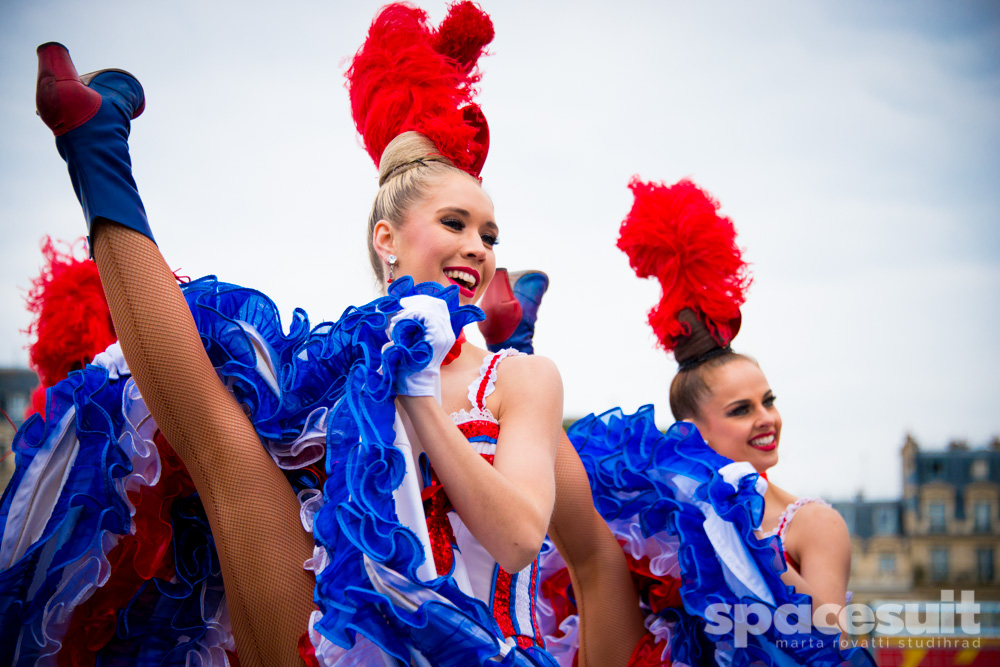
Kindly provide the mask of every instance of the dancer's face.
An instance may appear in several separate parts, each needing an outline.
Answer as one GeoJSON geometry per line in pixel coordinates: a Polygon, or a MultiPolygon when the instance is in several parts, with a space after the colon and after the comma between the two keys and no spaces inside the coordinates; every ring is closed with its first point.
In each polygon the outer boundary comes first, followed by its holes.
{"type": "Polygon", "coordinates": [[[397,227],[380,223],[376,227],[376,247],[382,246],[397,257],[395,276],[409,275],[417,282],[435,282],[445,286],[458,285],[461,303],[475,303],[485,290],[495,273],[496,262],[493,248],[499,231],[494,219],[494,205],[474,179],[462,173],[449,173],[432,185],[426,198],[414,204],[405,215],[403,224],[397,227]]]}
{"type": "Polygon", "coordinates": [[[738,359],[710,371],[705,378],[711,392],[699,406],[700,415],[692,420],[711,447],[720,454],[737,462],[749,462],[761,473],[778,462],[778,447],[782,424],[780,415],[774,403],[775,398],[763,373],[758,366],[748,360],[738,359]]]}

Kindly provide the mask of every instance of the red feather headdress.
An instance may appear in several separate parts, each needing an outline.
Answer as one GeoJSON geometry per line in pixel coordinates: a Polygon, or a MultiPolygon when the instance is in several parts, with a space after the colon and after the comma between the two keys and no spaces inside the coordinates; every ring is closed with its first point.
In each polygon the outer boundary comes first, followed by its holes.
{"type": "Polygon", "coordinates": [[[644,182],[633,176],[629,184],[635,199],[631,210],[621,224],[618,247],[628,255],[632,267],[640,278],[655,277],[660,281],[662,289],[661,301],[649,312],[649,321],[663,349],[671,351],[686,337],[692,335],[692,320],[681,312],[686,309],[692,310],[707,327],[709,332],[721,348],[727,346],[738,331],[741,306],[751,279],[736,242],[736,231],[731,220],[718,214],[719,203],[687,178],[671,186],[660,183],[644,182]]]}
{"type": "Polygon", "coordinates": [[[426,12],[409,4],[395,3],[383,8],[372,23],[367,39],[355,56],[347,74],[353,119],[369,154],[378,167],[384,149],[398,134],[413,130],[426,136],[458,167],[478,178],[489,148],[489,130],[480,107],[471,100],[480,77],[476,63],[494,37],[493,25],[488,15],[472,2],[466,1],[451,5],[447,16],[436,31],[428,26],[426,12]]]}
{"type": "Polygon", "coordinates": [[[26,298],[28,310],[36,316],[26,331],[36,339],[29,347],[29,363],[39,376],[40,386],[34,392],[28,413],[44,411],[45,390],[68,376],[71,371],[83,368],[117,339],[96,264],[91,259],[78,259],[74,253],[75,244],[64,244],[67,249],[61,252],[49,236],[43,239],[42,252],[46,262],[37,278],[33,279],[26,298]]]}

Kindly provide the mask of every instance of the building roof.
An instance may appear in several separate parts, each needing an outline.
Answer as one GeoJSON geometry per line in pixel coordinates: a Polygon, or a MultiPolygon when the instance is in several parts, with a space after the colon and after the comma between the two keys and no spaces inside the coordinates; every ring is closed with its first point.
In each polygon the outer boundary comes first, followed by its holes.
{"type": "Polygon", "coordinates": [[[851,536],[864,539],[876,536],[903,536],[902,506],[902,500],[866,500],[860,497],[853,500],[833,502],[832,505],[844,518],[851,536]]]}

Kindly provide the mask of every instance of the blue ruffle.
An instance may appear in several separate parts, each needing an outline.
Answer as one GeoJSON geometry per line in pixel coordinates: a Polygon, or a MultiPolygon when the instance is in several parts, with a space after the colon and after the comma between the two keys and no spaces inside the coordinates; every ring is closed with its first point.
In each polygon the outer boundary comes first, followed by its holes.
{"type": "Polygon", "coordinates": [[[98,653],[97,666],[122,665],[157,667],[166,666],[186,667],[190,662],[187,653],[198,648],[208,630],[205,619],[216,615],[224,600],[224,591],[220,565],[203,506],[196,494],[172,503],[171,520],[174,532],[174,548],[175,580],[152,579],[146,582],[119,615],[115,638],[98,653]]]}
{"type": "MultiPolygon", "coordinates": [[[[62,446],[62,461],[73,463],[66,468],[66,480],[41,533],[10,567],[0,572],[0,664],[34,665],[37,660],[60,651],[61,636],[52,635],[68,625],[73,607],[95,587],[103,585],[108,572],[105,554],[131,530],[131,507],[126,494],[126,478],[134,471],[128,448],[133,442],[118,443],[126,423],[122,408],[128,378],[109,380],[106,369],[92,366],[72,374],[47,392],[46,420],[35,415],[25,422],[15,438],[16,469],[0,506],[6,537],[7,520],[14,507],[18,489],[33,483],[29,473],[37,456],[52,456],[62,446]],[[69,456],[76,446],[75,459],[69,456]]],[[[198,644],[206,633],[205,618],[221,605],[222,580],[212,540],[197,494],[173,503],[171,521],[175,538],[175,582],[151,580],[118,615],[117,633],[97,655],[97,665],[186,665],[186,648],[198,644]]],[[[58,470],[63,463],[47,467],[58,470]]]]}
{"type": "Polygon", "coordinates": [[[76,430],[79,442],[76,464],[69,469],[63,489],[41,534],[10,567],[0,572],[0,664],[13,664],[15,648],[19,653],[19,664],[34,664],[46,646],[43,631],[45,604],[54,597],[67,568],[88,554],[101,553],[101,542],[105,534],[120,535],[128,533],[131,521],[129,506],[116,490],[115,483],[131,471],[131,464],[107,433],[117,432],[122,426],[121,412],[107,411],[101,405],[121,405],[122,382],[108,382],[107,372],[77,371],[47,393],[47,421],[35,415],[23,424],[14,438],[15,472],[4,493],[0,509],[5,531],[2,537],[9,541],[16,536],[6,534],[6,520],[11,511],[17,489],[21,487],[36,456],[68,455],[55,450],[72,446],[68,439],[60,437],[63,426],[76,430]]]}
{"type": "MultiPolygon", "coordinates": [[[[454,334],[483,315],[477,307],[459,306],[457,288],[428,283],[414,285],[408,276],[393,282],[387,295],[361,307],[349,307],[337,322],[320,324],[310,331],[305,313],[296,310],[289,334],[283,334],[276,308],[263,294],[221,283],[211,276],[186,285],[183,289],[213,364],[238,400],[246,406],[258,432],[274,453],[299,437],[320,409],[331,411],[327,419],[323,504],[312,520],[316,543],[325,549],[330,562],[317,576],[315,600],[323,616],[314,626],[337,646],[352,647],[359,632],[388,653],[408,663],[411,649],[421,652],[431,663],[445,667],[483,664],[495,655],[502,639],[487,605],[462,593],[450,576],[419,584],[415,571],[425,556],[417,537],[397,519],[392,493],[402,482],[406,462],[394,445],[394,381],[397,375],[423,369],[432,357],[421,322],[407,319],[395,324],[391,348],[385,332],[403,297],[423,294],[443,299],[450,309],[454,334]],[[375,590],[366,571],[365,558],[383,568],[412,597],[426,596],[426,602],[413,611],[392,603],[388,596],[375,590]],[[263,379],[262,368],[275,375],[271,383],[263,379]]],[[[500,665],[549,665],[551,660],[543,651],[512,649],[500,665]]]]}
{"type": "MultiPolygon", "coordinates": [[[[181,286],[206,350],[221,379],[245,408],[265,445],[298,491],[318,486],[318,477],[303,466],[325,459],[324,504],[315,516],[314,534],[332,562],[317,575],[316,602],[323,615],[315,627],[333,642],[348,649],[359,631],[385,651],[408,663],[413,648],[437,666],[485,664],[504,642],[486,605],[463,594],[448,576],[421,585],[414,574],[424,552],[415,535],[399,523],[391,496],[404,472],[404,457],[394,446],[394,377],[426,367],[432,352],[418,320],[396,323],[390,348],[385,331],[402,298],[419,293],[441,298],[448,304],[455,333],[482,316],[478,308],[458,305],[457,288],[414,283],[408,277],[393,282],[388,295],[359,308],[349,307],[336,323],[323,323],[311,329],[304,311],[296,310],[286,335],[275,304],[262,293],[224,283],[211,276],[181,286]],[[364,560],[422,604],[410,612],[373,588],[364,560]]],[[[51,602],[66,570],[88,553],[105,553],[132,525],[123,480],[133,468],[120,446],[124,379],[109,382],[106,370],[91,365],[50,389],[47,420],[35,417],[24,423],[15,440],[17,470],[3,497],[3,519],[31,461],[51,441],[62,418],[75,419],[81,445],[64,488],[41,537],[9,568],[0,573],[0,664],[10,664],[19,641],[18,665],[31,665],[40,654],[59,650],[58,638],[45,640],[41,628],[45,605],[51,602]]],[[[119,614],[116,636],[98,655],[98,664],[181,664],[207,633],[205,610],[218,610],[223,601],[218,559],[197,495],[173,502],[176,581],[149,580],[119,614]]],[[[549,666],[552,659],[542,651],[512,649],[498,665],[549,666]]]]}
{"type": "Polygon", "coordinates": [[[813,629],[781,634],[773,623],[762,635],[748,634],[739,642],[733,628],[723,632],[719,619],[705,618],[712,604],[730,605],[760,603],[772,612],[783,605],[810,605],[810,597],[798,594],[779,579],[786,566],[777,537],[759,540],[753,533],[762,516],[765,501],[756,489],[757,474],[726,477],[719,471],[734,464],[707,446],[692,423],[677,422],[663,435],[655,426],[653,406],[644,406],[631,416],[616,408],[598,416],[590,415],[574,424],[568,433],[590,477],[596,507],[607,522],[637,522],[644,536],[667,535],[679,539],[683,609],[661,612],[675,623],[670,652],[674,661],[690,665],[714,665],[720,662],[737,667],[755,665],[875,665],[870,655],[861,649],[839,652],[836,638],[813,629]],[[721,528],[738,539],[735,554],[727,560],[721,557],[708,532],[706,517],[714,512],[728,527],[721,528]]]}
{"type": "MultiPolygon", "coordinates": [[[[449,575],[421,584],[415,572],[425,556],[418,538],[397,518],[391,493],[402,483],[405,465],[402,453],[394,447],[394,377],[426,367],[431,357],[430,346],[423,339],[423,326],[416,320],[398,322],[393,329],[393,345],[382,354],[388,317],[399,309],[398,300],[417,293],[440,297],[448,304],[456,334],[467,324],[483,317],[477,308],[458,306],[457,290],[428,283],[415,286],[406,278],[393,282],[388,296],[361,308],[349,310],[336,326],[339,341],[351,341],[355,360],[346,376],[346,391],[333,413],[327,436],[327,478],[324,488],[324,505],[316,515],[313,528],[317,543],[325,547],[332,562],[317,575],[317,603],[324,616],[315,626],[334,643],[346,647],[354,646],[356,632],[364,635],[389,654],[408,663],[412,650],[418,650],[430,663],[444,667],[484,664],[495,656],[503,639],[486,604],[462,593],[449,575]],[[388,595],[377,591],[366,571],[366,561],[409,599],[423,601],[414,611],[392,603],[388,595]]],[[[551,660],[544,652],[512,649],[500,665],[549,665],[551,660]]]]}

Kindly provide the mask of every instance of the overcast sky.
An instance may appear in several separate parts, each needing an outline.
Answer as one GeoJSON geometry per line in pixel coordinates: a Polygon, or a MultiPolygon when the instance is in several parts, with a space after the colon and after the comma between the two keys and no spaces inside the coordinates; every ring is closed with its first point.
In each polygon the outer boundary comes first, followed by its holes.
{"type": "MultiPolygon", "coordinates": [[[[631,205],[629,177],[668,181],[690,177],[715,195],[736,225],[754,277],[736,347],[757,357],[775,391],[784,421],[781,462],[770,479],[799,495],[896,497],[902,488],[899,452],[908,431],[928,450],[959,437],[981,447],[1000,430],[1000,5],[994,2],[613,2],[484,1],[498,34],[486,59],[479,100],[491,124],[492,147],[483,176],[501,227],[500,266],[544,269],[553,281],[540,312],[535,350],[556,360],[564,376],[567,416],[654,403],[662,426],[671,423],[666,390],[677,365],[655,347],[645,314],[658,298],[659,285],[637,279],[615,245],[619,223],[631,205]]],[[[0,366],[26,365],[24,290],[40,267],[39,238],[75,239],[86,229],[50,133],[34,115],[35,46],[53,40],[67,44],[81,72],[116,66],[137,74],[147,90],[147,110],[134,124],[131,144],[136,177],[158,242],[170,265],[193,277],[208,273],[267,292],[287,318],[295,306],[306,308],[315,324],[375,295],[364,248],[364,223],[376,186],[376,171],[356,139],[342,74],[382,2],[273,2],[0,0],[0,366]]],[[[435,23],[445,16],[444,2],[423,3],[435,23]]]]}

